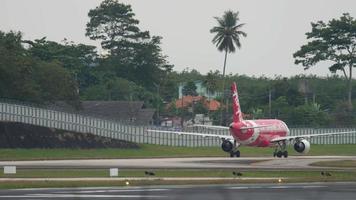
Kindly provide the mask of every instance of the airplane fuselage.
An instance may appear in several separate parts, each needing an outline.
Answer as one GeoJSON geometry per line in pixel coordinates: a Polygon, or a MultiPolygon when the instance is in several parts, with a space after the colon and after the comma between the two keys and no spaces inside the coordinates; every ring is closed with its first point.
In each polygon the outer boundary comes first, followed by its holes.
{"type": "Polygon", "coordinates": [[[288,136],[289,130],[287,126],[283,121],[275,119],[263,119],[259,120],[244,120],[240,122],[233,122],[230,126],[230,134],[232,135],[239,145],[249,146],[264,147],[275,146],[275,143],[271,143],[270,141],[275,138],[288,136]],[[243,127],[260,127],[258,128],[253,128],[243,129],[243,127]]]}

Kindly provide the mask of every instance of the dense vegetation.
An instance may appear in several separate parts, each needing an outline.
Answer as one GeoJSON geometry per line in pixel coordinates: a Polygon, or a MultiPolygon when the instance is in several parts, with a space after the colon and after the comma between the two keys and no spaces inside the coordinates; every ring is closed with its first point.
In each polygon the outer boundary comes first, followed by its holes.
{"type": "MultiPolygon", "coordinates": [[[[105,0],[97,7],[88,12],[89,19],[86,29],[86,35],[91,39],[100,41],[105,54],[98,54],[96,47],[84,44],[79,44],[66,40],[60,42],[48,41],[46,37],[32,41],[24,40],[21,32],[0,32],[0,97],[5,98],[37,103],[48,104],[61,100],[79,109],[81,100],[144,100],[146,107],[159,108],[161,115],[192,115],[189,111],[173,109],[167,111],[165,104],[178,98],[178,83],[183,82],[189,82],[189,87],[184,88],[184,94],[196,95],[192,81],[202,80],[209,91],[216,91],[222,94],[223,77],[219,71],[211,71],[204,75],[193,69],[188,69],[178,72],[173,70],[173,65],[168,62],[160,47],[161,36],[151,36],[149,32],[141,30],[130,5],[126,5],[113,0],[105,0]]],[[[345,81],[345,77],[333,75],[327,77],[305,76],[283,77],[277,76],[273,78],[261,77],[250,77],[238,74],[234,75],[230,74],[225,77],[226,86],[235,80],[238,84],[242,109],[247,118],[279,118],[286,121],[290,125],[325,126],[352,126],[356,121],[356,114],[347,102],[351,96],[355,96],[355,91],[348,92],[356,82],[349,77],[350,82],[345,81]]],[[[304,60],[312,54],[311,48],[316,48],[307,45],[294,55],[304,65],[310,66],[315,64],[318,60],[304,60]]],[[[198,105],[192,112],[202,112],[211,116],[215,123],[220,123],[220,112],[208,112],[198,105]]],[[[335,65],[332,71],[341,70],[346,66],[355,66],[341,55],[338,60],[339,65],[335,65]]],[[[227,97],[227,116],[231,116],[230,101],[227,97]]],[[[324,53],[318,53],[317,58],[322,60],[324,53]]],[[[318,24],[314,28],[326,26],[325,24],[318,24]]],[[[327,53],[329,57],[333,58],[332,51],[327,53]]],[[[344,15],[345,20],[351,17],[344,15]]],[[[355,100],[350,102],[355,105],[355,100]]]]}

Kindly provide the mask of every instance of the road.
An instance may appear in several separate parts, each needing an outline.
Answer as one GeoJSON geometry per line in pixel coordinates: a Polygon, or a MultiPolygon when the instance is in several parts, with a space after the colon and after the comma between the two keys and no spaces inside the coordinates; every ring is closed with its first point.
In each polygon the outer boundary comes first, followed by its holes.
{"type": "Polygon", "coordinates": [[[94,200],[103,199],[107,200],[116,199],[165,199],[178,200],[182,199],[187,200],[198,200],[202,199],[207,200],[244,200],[253,199],[274,200],[278,199],[291,200],[301,200],[305,199],[322,200],[333,200],[337,199],[348,200],[354,200],[356,195],[356,183],[302,183],[298,184],[250,184],[228,185],[189,186],[165,186],[143,187],[124,187],[94,188],[74,188],[52,189],[27,189],[5,190],[0,190],[0,199],[8,199],[21,200],[19,199],[38,200],[51,199],[58,200],[77,199],[94,200]]]}
{"type": "Polygon", "coordinates": [[[221,157],[177,158],[158,158],[136,159],[103,159],[81,160],[56,160],[34,161],[0,161],[0,167],[4,166],[13,165],[19,168],[94,168],[106,168],[113,167],[130,169],[137,168],[135,169],[142,168],[228,168],[251,169],[291,169],[295,170],[308,169],[319,169],[319,167],[310,166],[311,163],[323,161],[356,160],[356,156],[291,156],[287,158],[256,157],[227,158],[221,157]]]}

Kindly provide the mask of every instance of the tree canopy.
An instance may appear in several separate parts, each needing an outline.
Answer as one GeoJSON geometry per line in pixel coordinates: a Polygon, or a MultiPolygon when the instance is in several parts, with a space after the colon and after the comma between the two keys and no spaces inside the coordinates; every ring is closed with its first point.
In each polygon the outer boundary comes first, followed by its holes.
{"type": "Polygon", "coordinates": [[[319,21],[315,23],[311,23],[312,28],[311,32],[306,33],[307,37],[310,41],[305,45],[302,46],[300,50],[294,53],[295,63],[303,65],[306,70],[313,66],[322,61],[329,61],[331,64],[328,69],[334,73],[339,70],[342,71],[348,82],[348,101],[350,108],[352,105],[352,86],[351,82],[352,78],[352,68],[356,66],[356,20],[347,13],[345,13],[338,19],[333,19],[326,23],[322,21],[319,21]]]}
{"type": "Polygon", "coordinates": [[[193,81],[189,81],[188,83],[187,81],[187,84],[183,86],[182,90],[182,94],[185,96],[189,96],[188,95],[192,96],[196,96],[198,95],[196,90],[197,88],[194,82],[193,81]]]}
{"type": "Polygon", "coordinates": [[[130,5],[120,3],[116,0],[104,0],[99,6],[94,9],[90,10],[88,14],[90,21],[87,23],[86,34],[88,37],[94,40],[102,40],[101,44],[103,48],[111,51],[111,53],[122,53],[121,49],[122,50],[129,50],[134,47],[138,43],[144,41],[150,38],[148,31],[141,31],[138,26],[139,22],[138,20],[134,18],[135,15],[132,10],[130,5]]]}
{"type": "Polygon", "coordinates": [[[52,60],[47,60],[34,57],[30,50],[24,48],[22,41],[22,36],[20,32],[13,32],[5,33],[0,31],[0,96],[12,99],[30,101],[38,103],[52,103],[56,100],[62,100],[76,107],[80,107],[79,96],[77,92],[77,84],[68,71],[63,67],[62,63],[52,60]]]}
{"type": "Polygon", "coordinates": [[[162,82],[162,77],[173,68],[166,60],[166,56],[162,55],[161,44],[161,37],[157,36],[153,36],[151,37],[148,31],[141,31],[139,27],[139,21],[133,17],[135,16],[130,5],[123,4],[115,0],[105,0],[97,7],[88,12],[89,19],[86,30],[86,35],[93,40],[100,40],[102,48],[108,50],[110,54],[101,60],[101,71],[108,71],[114,76],[126,79],[154,91],[155,87],[153,83],[158,83],[162,82]]]}

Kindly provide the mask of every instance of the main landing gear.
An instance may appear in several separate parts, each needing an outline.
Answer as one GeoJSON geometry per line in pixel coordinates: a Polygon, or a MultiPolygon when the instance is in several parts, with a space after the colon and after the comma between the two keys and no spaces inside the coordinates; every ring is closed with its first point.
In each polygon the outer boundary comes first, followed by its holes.
{"type": "Polygon", "coordinates": [[[240,157],[240,151],[238,150],[234,150],[230,152],[230,157],[240,157]]]}
{"type": "Polygon", "coordinates": [[[240,157],[240,151],[238,150],[239,144],[235,141],[237,140],[233,140],[225,139],[223,137],[222,141],[222,145],[221,146],[223,151],[224,151],[230,154],[230,157],[240,157]]]}
{"type": "Polygon", "coordinates": [[[279,158],[283,157],[287,158],[288,156],[288,151],[285,149],[287,148],[286,141],[282,141],[278,142],[274,152],[273,155],[275,157],[277,156],[279,158]]]}
{"type": "Polygon", "coordinates": [[[238,150],[238,146],[239,146],[236,141],[235,139],[234,142],[233,148],[230,152],[230,157],[240,157],[240,151],[238,150]]]}

